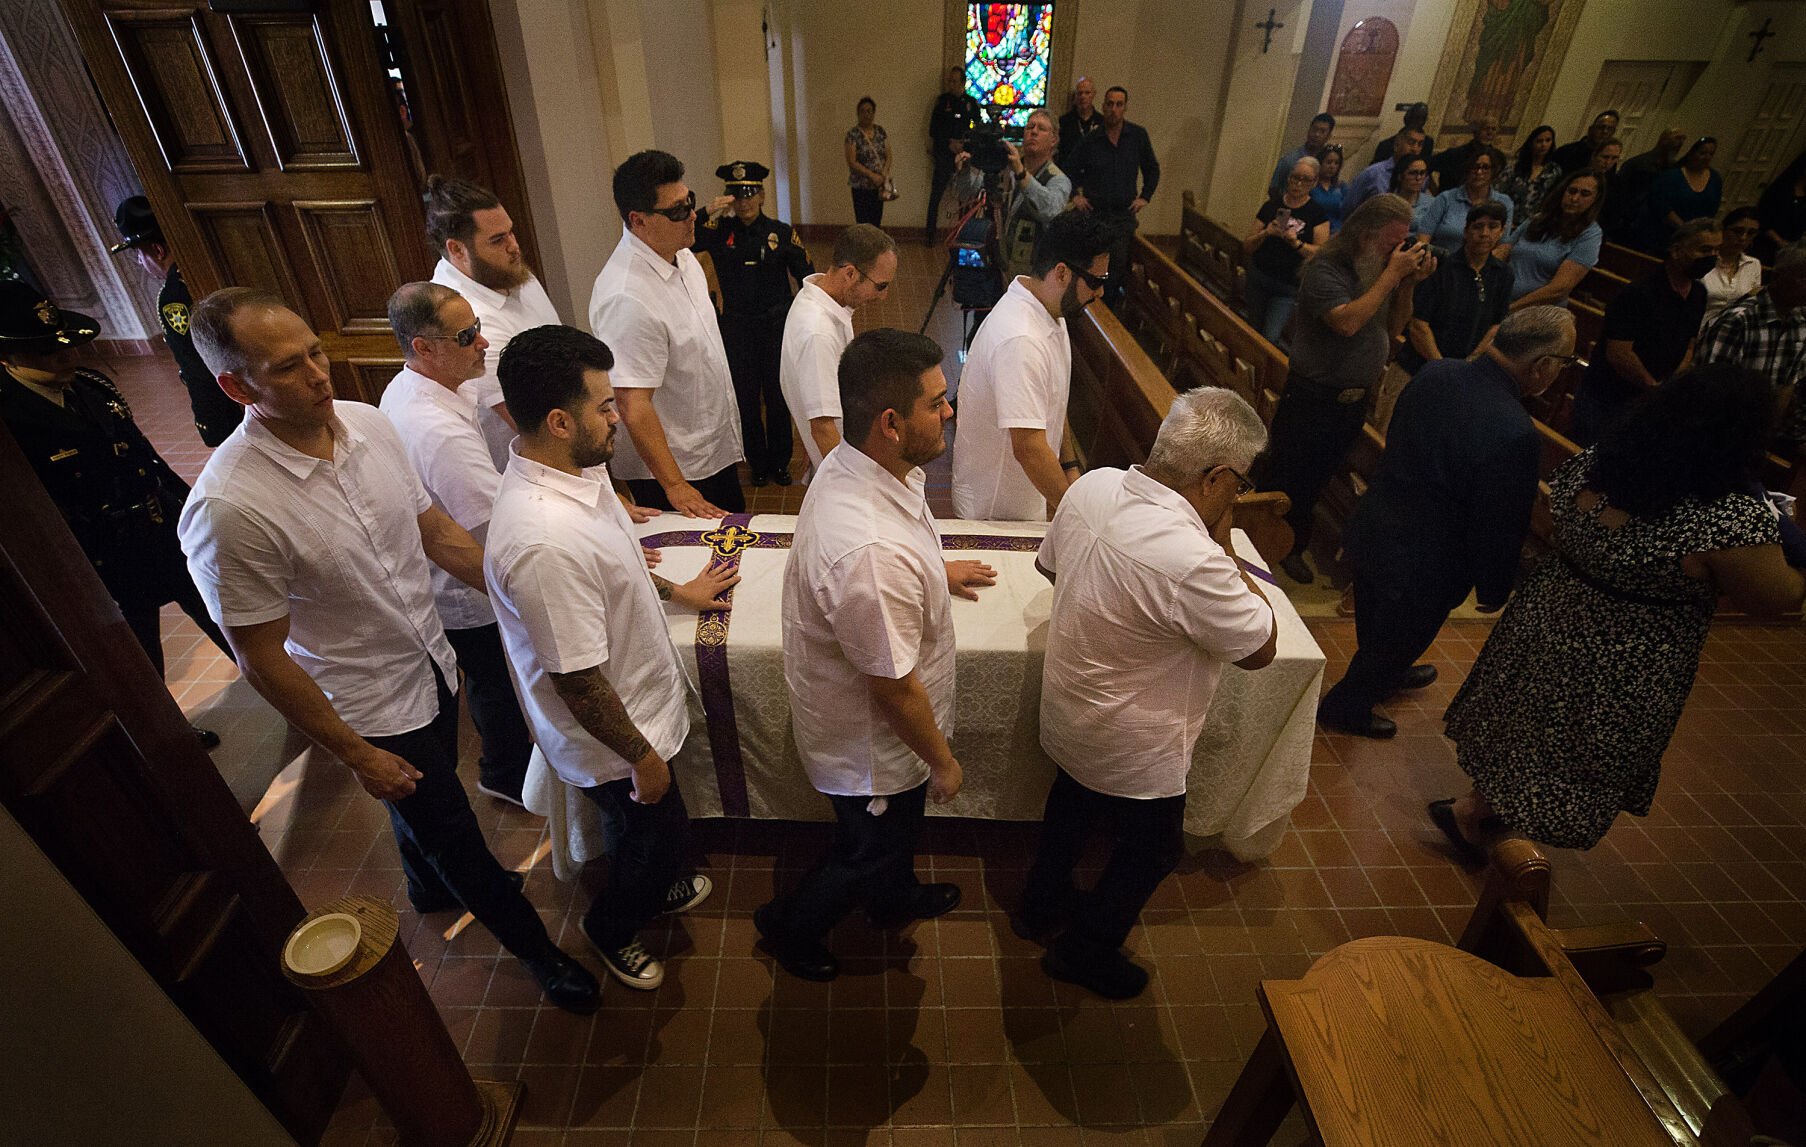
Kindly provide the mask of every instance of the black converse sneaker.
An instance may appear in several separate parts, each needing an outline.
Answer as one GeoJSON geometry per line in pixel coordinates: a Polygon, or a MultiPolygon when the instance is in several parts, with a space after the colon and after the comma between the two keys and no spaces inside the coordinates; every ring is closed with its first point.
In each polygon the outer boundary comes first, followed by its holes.
{"type": "Polygon", "coordinates": [[[609,951],[597,946],[597,950],[609,972],[617,979],[629,987],[641,990],[652,990],[658,988],[663,981],[665,973],[663,965],[648,953],[639,940],[635,939],[619,949],[609,951]]]}
{"type": "Polygon", "coordinates": [[[667,889],[662,914],[682,913],[698,906],[712,893],[713,881],[706,875],[695,874],[675,880],[667,889]]]}

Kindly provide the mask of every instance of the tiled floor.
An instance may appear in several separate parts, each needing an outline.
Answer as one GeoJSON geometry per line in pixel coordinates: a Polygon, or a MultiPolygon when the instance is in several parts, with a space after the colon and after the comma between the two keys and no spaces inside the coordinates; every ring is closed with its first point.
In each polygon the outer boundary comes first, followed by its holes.
{"type": "MultiPolygon", "coordinates": [[[[1354,936],[1394,932],[1450,942],[1473,907],[1475,880],[1448,858],[1422,814],[1423,801],[1463,788],[1438,716],[1487,634],[1486,622],[1451,622],[1431,652],[1443,680],[1391,709],[1402,735],[1387,744],[1320,735],[1314,746],[1311,789],[1278,851],[1262,865],[1240,865],[1217,853],[1193,857],[1159,891],[1129,945],[1155,974],[1144,998],[1114,1005],[1049,982],[1005,922],[1033,844],[1032,827],[974,822],[931,822],[921,871],[965,888],[963,908],[889,943],[851,922],[832,940],[848,971],[831,987],[786,978],[756,951],[750,912],[818,854],[822,827],[708,820],[695,826],[698,862],[719,884],[707,905],[649,938],[670,969],[660,991],[643,995],[610,983],[599,1015],[578,1018],[539,1004],[531,982],[485,932],[444,915],[422,920],[408,911],[384,814],[338,766],[305,753],[183,619],[168,625],[172,690],[227,735],[218,759],[303,899],[313,905],[353,890],[397,901],[408,946],[449,1028],[478,1077],[519,1078],[529,1085],[517,1146],[623,1144],[928,1144],[1197,1143],[1262,1026],[1253,991],[1258,979],[1299,975],[1315,956],[1354,936]]],[[[1592,853],[1555,853],[1557,924],[1641,918],[1671,943],[1656,985],[1689,1033],[1703,1033],[1806,944],[1806,635],[1798,626],[1734,626],[1713,633],[1650,818],[1622,821],[1592,853]]],[[[554,931],[587,960],[574,924],[596,884],[558,885],[544,863],[539,820],[477,796],[476,807],[503,862],[530,870],[528,892],[554,931]]],[[[179,468],[192,472],[203,459],[166,362],[113,363],[145,426],[179,468]]],[[[910,246],[896,295],[860,321],[918,324],[939,263],[910,246]]],[[[370,1094],[355,1081],[327,1138],[332,1145],[393,1141],[370,1094]]],[[[1328,618],[1310,623],[1337,677],[1353,645],[1352,623],[1328,618]]],[[[755,491],[754,508],[794,510],[803,487],[755,491]]],[[[947,342],[959,337],[949,308],[933,330],[947,342]]]]}

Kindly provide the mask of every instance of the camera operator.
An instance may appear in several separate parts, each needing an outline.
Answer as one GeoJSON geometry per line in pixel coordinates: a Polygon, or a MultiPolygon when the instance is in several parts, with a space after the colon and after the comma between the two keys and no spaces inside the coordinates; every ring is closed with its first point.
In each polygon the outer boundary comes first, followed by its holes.
{"type": "Polygon", "coordinates": [[[1027,273],[1035,244],[1044,226],[1064,211],[1071,196],[1071,180],[1052,159],[1059,141],[1059,129],[1051,114],[1042,108],[1029,114],[1020,146],[1004,140],[1012,182],[1005,223],[1004,254],[1007,277],[1027,273]]]}
{"type": "Polygon", "coordinates": [[[1295,532],[1294,548],[1280,565],[1293,580],[1309,585],[1315,575],[1305,559],[1317,497],[1360,433],[1367,406],[1368,391],[1378,383],[1391,352],[1392,339],[1401,334],[1412,317],[1414,287],[1437,271],[1437,261],[1424,242],[1409,242],[1412,210],[1399,196],[1384,194],[1365,201],[1305,266],[1298,291],[1288,378],[1271,426],[1270,453],[1260,477],[1265,488],[1285,491],[1292,503],[1286,519],[1295,532]]]}

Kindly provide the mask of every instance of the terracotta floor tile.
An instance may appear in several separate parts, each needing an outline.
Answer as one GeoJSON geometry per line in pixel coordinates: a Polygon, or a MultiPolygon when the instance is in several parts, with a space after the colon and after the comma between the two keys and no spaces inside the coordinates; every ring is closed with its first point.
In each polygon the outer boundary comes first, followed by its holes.
{"type": "Polygon", "coordinates": [[[1010,1081],[1011,1069],[1006,1065],[955,1065],[950,1070],[950,1078],[954,1119],[959,1127],[975,1127],[985,1125],[1014,1125],[1015,1115],[1010,1081]]]}
{"type": "Polygon", "coordinates": [[[673,1066],[657,1064],[645,1068],[634,1122],[635,1128],[693,1128],[697,1126],[703,1089],[704,1069],[698,1066],[673,1066]]]}
{"type": "Polygon", "coordinates": [[[579,1075],[571,1117],[572,1127],[608,1127],[631,1128],[634,1124],[634,1115],[640,1094],[643,1068],[593,1064],[584,1067],[579,1075]]]}

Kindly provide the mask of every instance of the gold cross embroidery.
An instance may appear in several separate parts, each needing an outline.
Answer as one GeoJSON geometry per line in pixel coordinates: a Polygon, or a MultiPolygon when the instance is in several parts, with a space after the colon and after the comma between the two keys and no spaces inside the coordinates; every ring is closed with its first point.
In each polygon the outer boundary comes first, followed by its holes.
{"type": "Polygon", "coordinates": [[[710,546],[717,557],[724,559],[732,559],[761,540],[761,535],[738,525],[729,525],[724,527],[719,527],[702,535],[701,540],[710,546]]]}

